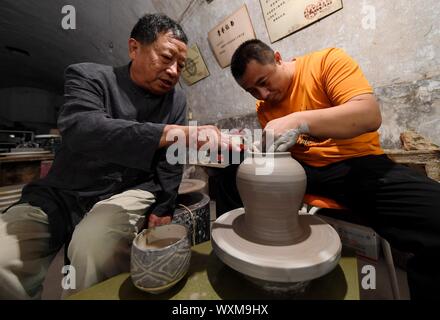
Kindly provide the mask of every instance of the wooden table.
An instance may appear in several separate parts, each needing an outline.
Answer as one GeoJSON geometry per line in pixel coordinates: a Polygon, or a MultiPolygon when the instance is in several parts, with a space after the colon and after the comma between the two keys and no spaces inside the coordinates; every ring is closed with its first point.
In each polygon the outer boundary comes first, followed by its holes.
{"type": "MultiPolygon", "coordinates": [[[[123,273],[73,295],[67,298],[73,300],[189,300],[251,299],[255,300],[262,299],[292,299],[288,296],[274,296],[253,285],[240,274],[222,263],[213,252],[209,241],[196,245],[192,249],[191,265],[187,276],[175,286],[168,291],[159,295],[155,295],[143,292],[135,287],[132,282],[129,273],[123,273]]],[[[343,252],[339,265],[329,274],[311,282],[303,295],[294,298],[301,299],[359,300],[359,289],[356,256],[351,252],[343,252]]]]}

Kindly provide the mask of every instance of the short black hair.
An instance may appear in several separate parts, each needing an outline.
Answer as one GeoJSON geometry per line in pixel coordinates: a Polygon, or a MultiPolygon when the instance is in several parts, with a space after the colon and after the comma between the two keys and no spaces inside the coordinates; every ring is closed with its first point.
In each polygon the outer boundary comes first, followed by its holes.
{"type": "Polygon", "coordinates": [[[163,14],[146,14],[142,17],[141,17],[133,28],[130,37],[135,39],[143,44],[150,44],[154,42],[160,34],[164,33],[171,32],[174,38],[187,44],[188,43],[188,39],[185,33],[180,25],[176,22],[167,16],[163,14]]]}
{"type": "Polygon", "coordinates": [[[247,65],[251,60],[255,60],[262,65],[273,64],[275,63],[274,53],[273,49],[266,44],[260,40],[256,39],[252,39],[244,42],[237,48],[232,57],[231,62],[231,71],[234,77],[238,81],[242,77],[246,70],[247,65]]]}

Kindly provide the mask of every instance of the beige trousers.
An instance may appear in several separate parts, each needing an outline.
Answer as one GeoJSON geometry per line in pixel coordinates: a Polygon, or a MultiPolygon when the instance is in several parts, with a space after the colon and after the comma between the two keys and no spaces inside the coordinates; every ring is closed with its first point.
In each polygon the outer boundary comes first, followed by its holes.
{"type": "MultiPolygon", "coordinates": [[[[132,241],[143,224],[146,211],[155,201],[154,195],[149,192],[141,190],[130,190],[96,203],[75,229],[68,250],[68,256],[76,275],[70,279],[75,280],[74,284],[70,283],[69,288],[75,287],[75,289],[64,290],[63,297],[81,290],[120,273],[129,271],[130,265],[130,250],[132,241]]],[[[13,207],[0,216],[0,299],[41,299],[42,285],[50,264],[57,252],[49,251],[49,244],[48,217],[41,209],[27,204],[22,204],[13,207]]]]}

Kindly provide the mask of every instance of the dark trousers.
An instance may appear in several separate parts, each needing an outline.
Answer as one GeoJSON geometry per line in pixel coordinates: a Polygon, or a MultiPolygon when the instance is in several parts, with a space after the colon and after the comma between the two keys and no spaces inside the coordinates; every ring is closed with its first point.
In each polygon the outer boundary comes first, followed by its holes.
{"type": "MultiPolygon", "coordinates": [[[[408,281],[410,289],[411,299],[440,299],[440,183],[432,180],[415,170],[402,165],[396,164],[384,155],[379,156],[367,156],[346,160],[323,167],[313,167],[303,164],[307,177],[307,193],[331,198],[351,209],[353,214],[357,215],[395,248],[402,251],[412,253],[413,257],[408,261],[407,268],[408,281]]],[[[230,210],[243,206],[235,182],[238,165],[232,165],[222,171],[215,179],[215,192],[218,216],[230,210]]]]}

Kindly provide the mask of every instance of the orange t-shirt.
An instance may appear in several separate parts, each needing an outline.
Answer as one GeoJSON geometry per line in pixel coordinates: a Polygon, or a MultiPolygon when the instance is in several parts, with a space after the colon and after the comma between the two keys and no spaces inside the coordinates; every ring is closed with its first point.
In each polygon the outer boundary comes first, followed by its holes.
{"type": "MultiPolygon", "coordinates": [[[[257,104],[257,114],[261,125],[263,129],[269,121],[285,116],[293,112],[326,108],[341,105],[357,95],[373,93],[372,89],[356,62],[341,49],[331,48],[311,53],[296,59],[296,70],[286,98],[279,103],[275,105],[259,100],[257,104]]],[[[301,135],[294,147],[290,150],[294,158],[309,165],[318,167],[351,158],[368,155],[379,155],[384,153],[380,145],[378,132],[371,132],[349,139],[318,139],[306,134],[301,135]]]]}

